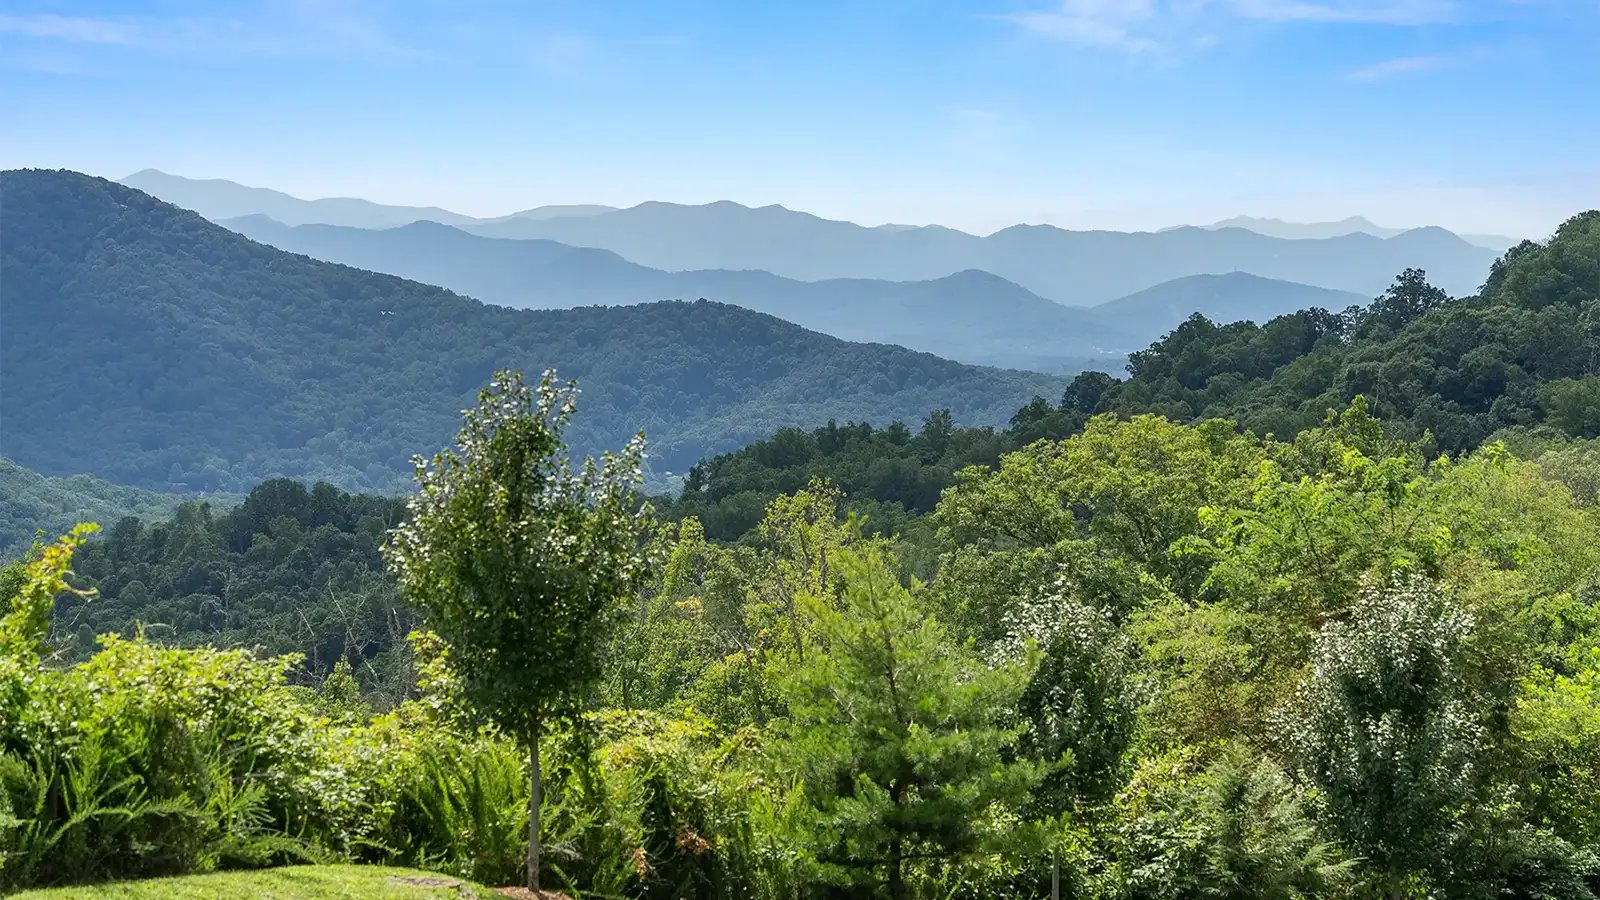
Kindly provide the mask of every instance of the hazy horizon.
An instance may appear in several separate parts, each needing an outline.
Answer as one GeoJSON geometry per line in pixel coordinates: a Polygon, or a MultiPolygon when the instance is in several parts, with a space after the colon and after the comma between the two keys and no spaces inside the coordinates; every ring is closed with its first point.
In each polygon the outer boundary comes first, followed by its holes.
{"type": "MultiPolygon", "coordinates": [[[[943,222],[861,221],[819,214],[813,210],[781,203],[771,204],[746,203],[732,198],[721,198],[695,203],[649,198],[626,204],[553,203],[510,206],[482,213],[471,213],[458,209],[432,204],[402,200],[384,201],[350,195],[302,196],[268,185],[242,183],[229,178],[196,178],[180,173],[151,167],[119,176],[96,173],[86,173],[122,183],[149,172],[196,182],[224,182],[248,189],[272,191],[302,202],[347,201],[366,201],[396,207],[433,208],[483,221],[489,221],[544,207],[583,206],[589,205],[608,206],[616,210],[624,210],[649,203],[663,203],[687,206],[702,206],[720,203],[733,203],[749,209],[776,206],[793,212],[814,215],[827,220],[844,222],[870,228],[917,227],[940,227],[963,231],[982,237],[1010,227],[1051,224],[1055,223],[1020,221],[985,230],[964,229],[943,222]]],[[[1227,224],[1231,227],[1246,227],[1231,224],[1231,220],[1246,219],[1290,225],[1336,225],[1355,220],[1365,220],[1366,225],[1401,231],[1429,227],[1448,227],[1431,222],[1400,225],[1373,220],[1359,212],[1315,222],[1254,215],[1246,211],[1213,221],[1175,222],[1148,228],[1106,229],[1057,226],[1074,230],[1115,230],[1133,232],[1156,232],[1186,227],[1209,227],[1227,224]]]]}
{"type": "Polygon", "coordinates": [[[149,167],[190,178],[219,178],[308,198],[357,197],[391,205],[434,206],[482,218],[542,205],[737,202],[754,208],[771,204],[862,224],[938,224],[980,234],[1022,222],[1078,229],[1151,230],[1247,215],[1298,222],[1338,221],[1357,214],[1386,227],[1442,226],[1458,232],[1544,236],[1574,210],[1600,205],[1599,122],[1578,113],[1600,85],[1600,16],[1580,0],[1006,0],[975,6],[916,0],[871,5],[831,3],[772,9],[732,3],[591,5],[389,3],[361,0],[206,7],[167,2],[61,4],[25,1],[0,14],[0,86],[11,101],[0,166],[70,168],[115,179],[149,167]]]}

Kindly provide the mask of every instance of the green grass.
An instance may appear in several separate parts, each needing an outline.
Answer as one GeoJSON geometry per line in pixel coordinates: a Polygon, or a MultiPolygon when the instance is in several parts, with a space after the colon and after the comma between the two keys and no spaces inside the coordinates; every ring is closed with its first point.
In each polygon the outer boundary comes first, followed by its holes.
{"type": "Polygon", "coordinates": [[[217,898],[247,898],[251,900],[321,900],[325,898],[393,898],[399,900],[478,898],[482,900],[498,896],[482,886],[417,870],[373,866],[333,865],[325,866],[302,866],[108,883],[96,885],[33,890],[14,895],[14,900],[108,900],[113,897],[128,900],[213,900],[217,898]],[[404,883],[407,878],[449,883],[430,886],[404,883]]]}

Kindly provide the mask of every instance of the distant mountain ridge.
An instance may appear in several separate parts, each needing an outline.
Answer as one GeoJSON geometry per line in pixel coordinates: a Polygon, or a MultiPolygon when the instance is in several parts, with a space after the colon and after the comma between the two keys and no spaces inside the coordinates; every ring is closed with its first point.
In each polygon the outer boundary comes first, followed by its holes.
{"type": "MultiPolygon", "coordinates": [[[[1305,223],[1292,222],[1277,218],[1262,218],[1243,215],[1219,221],[1203,227],[1209,230],[1238,228],[1269,236],[1290,239],[1320,239],[1359,233],[1385,238],[1399,235],[1410,229],[1396,228],[1381,226],[1362,216],[1353,216],[1337,221],[1305,223]]],[[[1498,235],[1460,233],[1460,237],[1469,243],[1496,251],[1502,251],[1518,243],[1519,239],[1498,235]]]]}
{"type": "Polygon", "coordinates": [[[121,183],[186,209],[203,210],[202,214],[211,219],[258,214],[291,224],[321,223],[329,222],[357,227],[374,228],[392,227],[423,219],[453,224],[473,223],[473,218],[436,207],[391,206],[357,198],[331,198],[304,200],[272,189],[249,187],[222,179],[190,179],[148,168],[121,179],[121,183]]]}
{"type": "MultiPolygon", "coordinates": [[[[927,281],[970,269],[993,273],[1045,298],[1068,305],[1095,305],[1187,275],[1233,271],[1375,296],[1405,267],[1425,268],[1434,282],[1454,294],[1472,293],[1497,254],[1438,228],[1413,229],[1384,239],[1360,233],[1310,240],[1287,240],[1236,228],[1215,229],[1184,227],[1162,232],[1076,232],[1045,225],[1018,225],[982,237],[943,227],[866,227],[771,205],[754,208],[727,201],[694,206],[651,201],[628,208],[575,215],[519,216],[464,221],[455,214],[411,217],[439,221],[488,237],[553,240],[571,246],[609,250],[634,263],[666,271],[757,269],[800,281],[858,278],[892,281],[927,281]]],[[[302,205],[287,218],[264,209],[240,209],[240,199],[259,195],[230,193],[226,203],[209,199],[194,185],[213,185],[179,179],[183,194],[145,179],[144,188],[217,221],[257,212],[289,224],[304,224],[319,210],[302,205]]],[[[392,208],[390,225],[399,225],[412,208],[392,208]]],[[[343,221],[356,227],[382,227],[366,223],[343,221]]]]}
{"type": "Polygon", "coordinates": [[[1276,317],[1304,309],[1319,308],[1337,313],[1353,305],[1364,305],[1372,299],[1358,294],[1278,281],[1240,272],[1194,275],[1167,282],[1093,308],[1093,312],[1107,320],[1127,322],[1159,322],[1164,333],[1195,312],[1200,312],[1213,322],[1228,323],[1247,320],[1262,324],[1276,317]]]}
{"type": "Polygon", "coordinates": [[[969,363],[1062,372],[1094,367],[1120,371],[1124,354],[1159,337],[1160,332],[1137,334],[1085,310],[1063,307],[996,276],[971,270],[927,281],[905,283],[846,278],[807,283],[761,272],[719,270],[668,272],[632,263],[609,251],[572,247],[552,241],[487,238],[439,223],[421,222],[393,229],[371,230],[322,225],[286,226],[258,216],[222,221],[223,226],[280,249],[441,286],[484,301],[522,308],[566,308],[591,305],[624,305],[672,299],[708,299],[746,307],[846,340],[891,343],[969,363]]]}
{"type": "Polygon", "coordinates": [[[0,173],[5,209],[0,228],[0,418],[5,424],[0,453],[44,475],[86,472],[122,484],[161,489],[238,490],[275,475],[328,480],[351,489],[394,491],[406,485],[412,454],[433,452],[453,436],[463,410],[495,368],[510,366],[534,374],[551,365],[580,382],[584,393],[569,435],[577,451],[616,447],[639,429],[648,433],[653,468],[677,471],[710,453],[734,448],[786,426],[816,426],[830,419],[919,422],[932,409],[949,408],[958,422],[999,425],[1034,395],[1059,396],[1069,379],[966,365],[893,346],[844,342],[740,307],[704,302],[536,311],[489,306],[433,286],[314,260],[267,247],[129,187],[72,172],[27,170],[0,173]]]}
{"type": "Polygon", "coordinates": [[[901,281],[929,280],[970,268],[993,273],[1044,297],[1068,305],[1093,306],[1182,276],[1238,270],[1265,277],[1376,296],[1406,267],[1426,268],[1435,282],[1454,294],[1472,293],[1497,254],[1438,228],[1415,229],[1385,240],[1361,233],[1312,241],[1274,238],[1239,229],[1184,228],[1161,233],[1073,232],[1051,226],[1019,225],[982,237],[941,228],[872,229],[772,206],[754,209],[727,202],[691,207],[653,202],[597,216],[460,226],[486,236],[549,239],[573,246],[608,249],[633,262],[664,270],[759,269],[789,278],[812,281],[843,277],[901,281]]]}
{"type": "Polygon", "coordinates": [[[572,247],[552,241],[485,238],[447,225],[423,222],[382,231],[319,225],[290,227],[256,215],[219,223],[253,239],[292,252],[439,285],[482,300],[516,307],[553,308],[702,298],[745,306],[839,338],[897,344],[970,363],[1063,372],[1091,368],[1120,371],[1125,353],[1147,346],[1196,311],[1221,321],[1264,319],[1317,304],[1337,309],[1369,298],[1252,276],[1192,276],[1149,289],[1150,297],[1131,297],[1093,308],[1064,307],[990,273],[967,269],[939,279],[912,282],[842,279],[808,282],[781,278],[765,272],[720,270],[667,272],[634,264],[609,251],[572,247]]]}

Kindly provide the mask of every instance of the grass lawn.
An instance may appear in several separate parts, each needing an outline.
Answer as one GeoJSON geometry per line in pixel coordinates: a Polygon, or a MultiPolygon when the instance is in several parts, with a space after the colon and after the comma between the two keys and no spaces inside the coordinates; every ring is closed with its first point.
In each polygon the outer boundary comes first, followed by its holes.
{"type": "Polygon", "coordinates": [[[131,900],[216,900],[220,898],[291,900],[334,898],[392,898],[396,900],[457,900],[461,898],[500,899],[492,890],[468,882],[416,870],[374,866],[332,865],[328,866],[295,866],[260,870],[227,872],[26,891],[14,896],[14,900],[109,900],[116,897],[131,900]]]}

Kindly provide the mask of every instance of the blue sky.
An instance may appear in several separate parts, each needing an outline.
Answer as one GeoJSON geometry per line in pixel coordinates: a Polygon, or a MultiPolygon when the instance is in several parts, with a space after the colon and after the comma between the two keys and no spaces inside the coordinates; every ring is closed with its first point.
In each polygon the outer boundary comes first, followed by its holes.
{"type": "Polygon", "coordinates": [[[195,177],[222,177],[306,196],[358,196],[490,215],[547,203],[734,200],[754,205],[772,203],[862,222],[940,223],[982,232],[1020,221],[1071,227],[1151,228],[1247,213],[1307,220],[1364,214],[1381,223],[1541,236],[1570,213],[1600,205],[1600,0],[868,0],[783,3],[415,0],[302,0],[282,3],[62,2],[7,0],[0,8],[0,166],[68,167],[116,178],[147,166],[195,177]]]}

